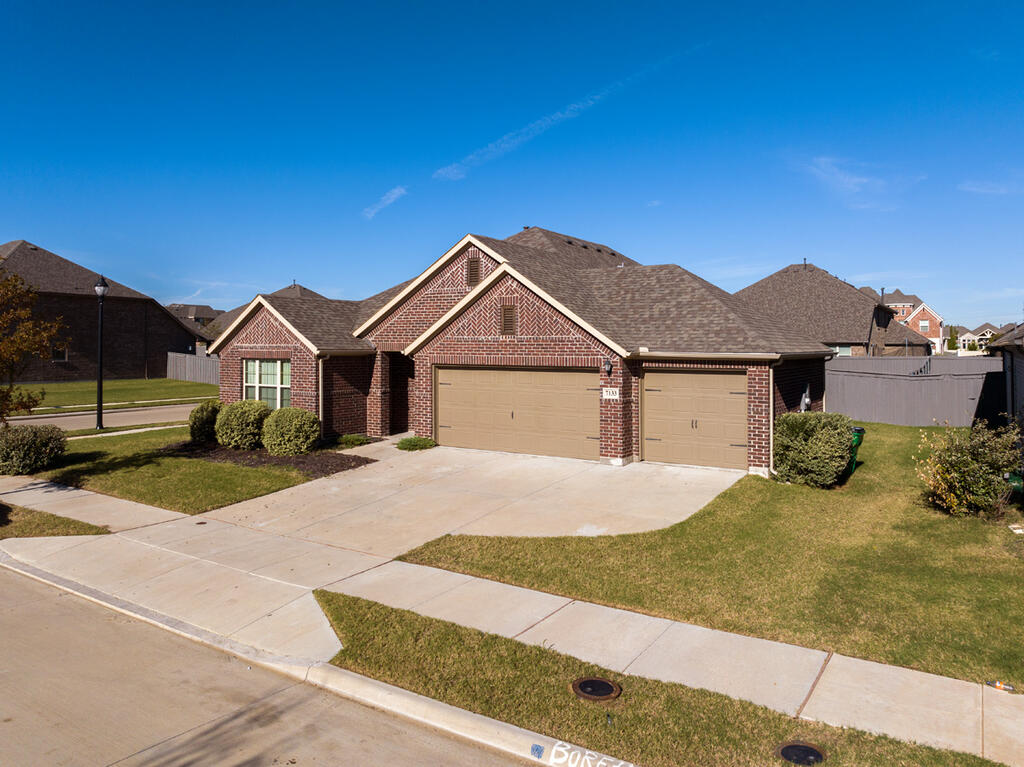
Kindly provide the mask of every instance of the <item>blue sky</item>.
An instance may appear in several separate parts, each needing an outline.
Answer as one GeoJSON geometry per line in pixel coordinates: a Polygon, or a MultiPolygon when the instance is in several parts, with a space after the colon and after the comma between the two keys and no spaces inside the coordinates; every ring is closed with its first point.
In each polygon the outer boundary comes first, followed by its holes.
{"type": "Polygon", "coordinates": [[[609,244],[643,263],[678,263],[731,291],[804,258],[854,283],[918,293],[954,324],[1024,320],[1024,7],[1017,3],[782,3],[722,4],[570,3],[246,4],[40,3],[13,0],[3,5],[4,65],[0,70],[0,241],[26,238],[165,301],[188,301],[229,308],[295,280],[334,298],[362,298],[416,274],[468,231],[500,237],[534,224],[609,244]]]}

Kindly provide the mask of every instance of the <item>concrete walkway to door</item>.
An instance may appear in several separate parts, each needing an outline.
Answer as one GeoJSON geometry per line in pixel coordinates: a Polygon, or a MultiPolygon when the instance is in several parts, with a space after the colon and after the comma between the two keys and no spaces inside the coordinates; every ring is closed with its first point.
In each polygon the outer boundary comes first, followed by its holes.
{"type": "Polygon", "coordinates": [[[207,513],[204,517],[290,537],[391,558],[447,533],[501,536],[606,535],[654,530],[685,520],[746,474],[742,471],[636,463],[621,468],[581,460],[440,447],[420,452],[403,452],[394,448],[394,438],[350,451],[376,459],[375,463],[207,513]]]}

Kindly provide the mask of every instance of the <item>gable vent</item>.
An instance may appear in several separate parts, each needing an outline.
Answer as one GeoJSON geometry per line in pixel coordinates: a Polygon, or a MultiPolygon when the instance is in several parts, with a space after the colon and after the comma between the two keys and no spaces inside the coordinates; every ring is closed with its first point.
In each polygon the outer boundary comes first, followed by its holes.
{"type": "Polygon", "coordinates": [[[500,334],[504,336],[513,336],[516,332],[516,305],[505,305],[501,307],[501,323],[500,334]]]}
{"type": "Polygon", "coordinates": [[[469,257],[466,262],[466,281],[468,286],[473,287],[480,283],[480,257],[469,257]]]}

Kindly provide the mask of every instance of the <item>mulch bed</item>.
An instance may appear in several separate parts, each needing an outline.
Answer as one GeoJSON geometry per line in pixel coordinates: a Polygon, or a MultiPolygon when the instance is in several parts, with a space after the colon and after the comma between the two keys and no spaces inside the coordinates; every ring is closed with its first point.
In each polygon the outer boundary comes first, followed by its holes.
{"type": "Polygon", "coordinates": [[[237,450],[213,444],[199,444],[186,442],[169,446],[163,450],[176,456],[195,458],[216,462],[233,463],[249,467],[277,466],[297,469],[315,479],[359,467],[376,461],[362,456],[334,452],[330,450],[322,450],[296,456],[272,456],[265,449],[255,450],[237,450]]]}

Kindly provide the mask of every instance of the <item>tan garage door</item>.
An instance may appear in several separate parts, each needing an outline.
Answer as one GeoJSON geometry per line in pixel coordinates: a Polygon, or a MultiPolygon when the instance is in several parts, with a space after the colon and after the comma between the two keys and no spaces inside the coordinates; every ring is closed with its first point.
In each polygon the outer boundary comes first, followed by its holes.
{"type": "Polygon", "coordinates": [[[655,373],[647,372],[643,381],[643,444],[645,460],[733,468],[747,468],[747,401],[745,373],[655,373]]]}
{"type": "Polygon", "coordinates": [[[437,441],[443,445],[534,454],[599,459],[600,403],[599,376],[597,372],[532,371],[528,370],[442,368],[437,370],[436,405],[437,441]]]}

